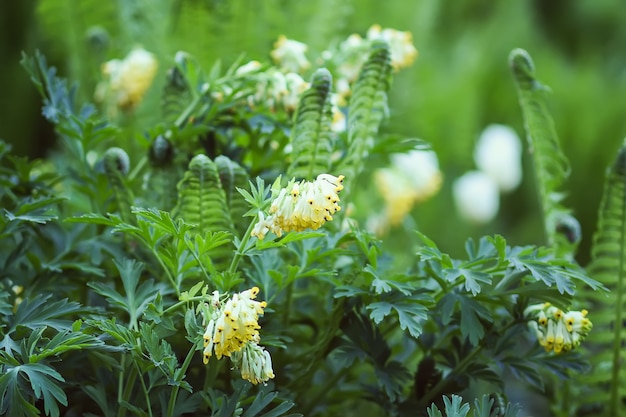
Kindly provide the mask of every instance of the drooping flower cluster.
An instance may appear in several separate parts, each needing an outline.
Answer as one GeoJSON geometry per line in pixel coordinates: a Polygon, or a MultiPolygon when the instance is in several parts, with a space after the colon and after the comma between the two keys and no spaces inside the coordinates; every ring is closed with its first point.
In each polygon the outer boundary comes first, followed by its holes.
{"type": "Polygon", "coordinates": [[[270,355],[264,348],[258,345],[260,339],[258,317],[264,315],[265,302],[254,301],[260,288],[254,287],[248,290],[235,294],[224,302],[221,295],[216,291],[212,294],[210,303],[206,304],[203,310],[206,327],[204,338],[203,363],[208,364],[210,357],[214,355],[218,360],[225,356],[230,357],[232,362],[240,369],[243,378],[255,384],[266,381],[274,377],[270,355]]]}
{"type": "Polygon", "coordinates": [[[270,215],[266,218],[262,212],[259,213],[259,219],[250,235],[263,239],[269,230],[280,238],[283,232],[294,231],[302,231],[308,228],[315,230],[322,226],[325,222],[333,219],[332,215],[342,209],[338,204],[340,200],[338,194],[343,188],[343,174],[338,177],[328,174],[320,174],[314,182],[304,181],[296,182],[292,180],[286,187],[272,190],[273,200],[269,210],[270,215]]]}
{"type": "Polygon", "coordinates": [[[104,102],[108,102],[120,109],[129,110],[137,106],[141,101],[152,82],[157,70],[157,60],[153,54],[141,48],[134,48],[123,60],[115,59],[104,63],[102,67],[102,72],[106,80],[99,84],[96,93],[96,99],[104,102]]]}
{"type": "Polygon", "coordinates": [[[572,350],[579,346],[592,328],[592,323],[587,317],[587,310],[565,312],[547,303],[543,303],[530,306],[525,310],[524,315],[532,320],[528,324],[535,332],[539,341],[540,345],[544,347],[547,352],[553,351],[558,354],[572,350]]]}

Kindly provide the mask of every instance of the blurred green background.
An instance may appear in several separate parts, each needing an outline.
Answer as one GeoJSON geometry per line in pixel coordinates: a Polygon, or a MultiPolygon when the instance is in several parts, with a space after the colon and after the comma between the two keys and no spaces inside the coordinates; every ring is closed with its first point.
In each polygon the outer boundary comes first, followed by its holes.
{"type": "MultiPolygon", "coordinates": [[[[229,65],[244,51],[250,59],[268,61],[272,44],[280,34],[309,44],[310,58],[354,32],[363,35],[372,24],[411,32],[420,56],[414,65],[396,75],[390,94],[391,116],[382,131],[427,140],[438,154],[445,181],[438,195],[413,210],[413,220],[395,232],[407,236],[414,224],[454,255],[460,255],[466,237],[495,233],[503,234],[511,244],[542,244],[541,220],[528,153],[524,156],[525,176],[521,188],[502,198],[499,217],[487,226],[468,226],[457,217],[450,194],[453,180],[474,167],[472,150],[480,132],[491,123],[509,124],[524,138],[522,115],[507,64],[508,53],[517,46],[528,50],[535,62],[538,78],[552,89],[551,109],[564,151],[572,166],[566,202],[583,226],[583,240],[577,257],[583,265],[587,263],[605,171],[626,134],[626,5],[621,0],[527,0],[511,1],[367,0],[320,0],[298,1],[276,0],[123,0],[107,2],[96,0],[25,0],[0,3],[0,138],[12,143],[18,154],[42,157],[54,143],[54,136],[40,112],[40,99],[19,63],[21,51],[40,49],[65,77],[79,82],[79,98],[91,100],[104,60],[123,57],[133,45],[140,45],[159,56],[160,82],[176,51],[184,50],[196,56],[206,70],[218,59],[229,65]]],[[[158,111],[145,105],[137,115],[139,128],[158,122],[158,111]]],[[[158,95],[159,87],[150,91],[158,95]]]]}

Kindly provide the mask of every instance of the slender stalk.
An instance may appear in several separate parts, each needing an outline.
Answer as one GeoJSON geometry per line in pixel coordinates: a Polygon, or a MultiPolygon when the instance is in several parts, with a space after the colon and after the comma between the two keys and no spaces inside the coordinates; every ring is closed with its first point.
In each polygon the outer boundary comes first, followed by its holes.
{"type": "Polygon", "coordinates": [[[177,371],[177,376],[176,380],[177,384],[173,387],[171,396],[170,397],[166,414],[166,417],[171,417],[174,415],[174,411],[178,393],[180,389],[180,382],[184,379],[187,370],[190,365],[194,355],[197,347],[199,347],[199,343],[192,345],[181,367],[177,371]]]}
{"type": "Polygon", "coordinates": [[[148,390],[145,384],[143,377],[141,377],[141,373],[139,367],[139,366],[135,360],[134,364],[136,369],[139,376],[139,380],[141,384],[147,406],[148,413],[149,417],[153,417],[153,414],[150,401],[149,394],[148,390]]]}
{"type": "Polygon", "coordinates": [[[231,273],[236,273],[239,263],[241,259],[245,253],[245,249],[251,236],[252,231],[256,222],[256,216],[251,222],[248,228],[244,234],[237,249],[236,248],[235,254],[228,270],[231,273]]]}

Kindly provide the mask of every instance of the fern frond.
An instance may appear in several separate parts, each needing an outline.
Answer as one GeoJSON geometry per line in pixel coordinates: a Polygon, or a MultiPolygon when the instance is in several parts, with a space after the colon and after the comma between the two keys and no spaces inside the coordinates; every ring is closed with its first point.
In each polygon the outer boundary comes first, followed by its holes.
{"type": "Polygon", "coordinates": [[[391,84],[391,66],[389,46],[384,41],[375,41],[372,45],[372,50],[368,59],[361,69],[359,77],[355,84],[349,105],[348,118],[348,150],[346,156],[336,171],[344,175],[348,181],[353,181],[362,170],[366,159],[375,143],[379,127],[384,118],[388,116],[387,93],[391,84]]]}
{"type": "Polygon", "coordinates": [[[292,132],[293,160],[287,172],[289,178],[295,177],[306,179],[312,179],[323,173],[328,173],[330,166],[330,158],[332,150],[332,133],[331,129],[332,119],[332,113],[329,99],[329,95],[332,84],[332,76],[326,68],[320,68],[314,73],[311,83],[311,87],[305,91],[301,98],[295,119],[295,125],[292,132]]]}
{"type": "Polygon", "coordinates": [[[158,135],[154,140],[150,148],[148,158],[150,163],[150,167],[144,178],[143,189],[146,201],[148,206],[159,209],[168,211],[173,209],[177,202],[178,195],[177,186],[183,174],[183,169],[180,164],[175,162],[175,151],[171,142],[162,135],[158,135]]]}
{"type": "Polygon", "coordinates": [[[107,150],[103,157],[103,164],[104,170],[112,190],[113,194],[120,216],[126,223],[135,224],[135,220],[132,214],[131,209],[133,198],[130,188],[125,184],[124,175],[128,174],[130,162],[127,154],[122,148],[114,147],[107,150]]]}
{"type": "Polygon", "coordinates": [[[609,293],[597,292],[588,293],[587,298],[594,304],[592,314],[594,327],[591,339],[586,343],[593,352],[590,356],[593,367],[591,375],[584,375],[585,385],[597,388],[592,394],[585,396],[585,401],[604,405],[607,416],[620,416],[626,413],[624,402],[626,398],[626,351],[623,346],[626,342],[626,329],[623,322],[626,305],[626,140],[612,168],[608,171],[599,212],[598,226],[593,240],[591,264],[587,268],[589,275],[603,284],[609,289],[609,293]]]}
{"type": "Polygon", "coordinates": [[[181,218],[187,223],[196,225],[195,230],[200,233],[226,231],[232,232],[233,228],[226,202],[226,196],[222,187],[216,164],[205,155],[201,154],[195,156],[189,164],[189,168],[178,185],[178,203],[174,211],[174,218],[181,218]]]}
{"type": "Polygon", "coordinates": [[[536,79],[533,61],[527,52],[521,49],[514,49],[509,56],[509,62],[516,84],[530,148],[533,156],[537,186],[544,219],[544,227],[548,244],[558,250],[563,248],[562,252],[573,252],[578,241],[570,243],[558,233],[561,225],[571,222],[572,218],[568,209],[561,204],[564,195],[562,188],[569,173],[569,163],[560,148],[558,137],[553,120],[547,108],[547,94],[550,90],[536,79]]]}
{"type": "Polygon", "coordinates": [[[241,235],[247,228],[246,222],[239,221],[249,209],[248,204],[242,194],[237,191],[237,188],[243,189],[247,188],[250,179],[245,169],[229,158],[225,156],[217,156],[215,160],[223,190],[224,190],[228,207],[232,221],[235,226],[240,226],[237,231],[241,235]]]}

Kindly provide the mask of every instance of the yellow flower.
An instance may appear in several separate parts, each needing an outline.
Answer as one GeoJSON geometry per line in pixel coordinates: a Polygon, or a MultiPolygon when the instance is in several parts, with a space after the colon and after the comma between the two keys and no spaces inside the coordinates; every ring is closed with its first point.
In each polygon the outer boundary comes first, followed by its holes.
{"type": "Polygon", "coordinates": [[[592,323],[587,317],[587,310],[565,312],[547,303],[543,303],[529,306],[523,314],[530,319],[529,326],[534,330],[540,344],[548,352],[553,351],[557,354],[569,351],[578,347],[592,328],[592,323]]]}
{"type": "Polygon", "coordinates": [[[372,25],[368,31],[367,35],[367,39],[371,41],[380,39],[385,41],[389,44],[391,55],[391,62],[392,66],[396,71],[411,65],[417,57],[418,52],[414,46],[411,32],[403,32],[388,28],[382,29],[380,25],[372,25]]]}
{"type": "Polygon", "coordinates": [[[310,64],[305,54],[308,48],[306,44],[286,38],[284,35],[280,35],[277,41],[275,42],[274,47],[270,54],[275,63],[280,67],[282,71],[289,72],[300,72],[309,68],[310,64]]]}
{"type": "Polygon", "coordinates": [[[260,338],[259,333],[258,316],[263,315],[266,302],[253,301],[259,290],[256,286],[250,289],[234,295],[210,316],[203,338],[204,342],[204,363],[206,364],[213,352],[218,360],[223,356],[229,356],[234,352],[241,350],[245,343],[252,341],[258,342],[260,338]]]}
{"type": "Polygon", "coordinates": [[[305,181],[297,182],[293,180],[285,187],[276,192],[269,210],[270,216],[266,218],[263,213],[259,213],[259,219],[251,234],[261,240],[267,232],[271,231],[279,237],[285,232],[292,231],[302,231],[308,228],[315,230],[322,226],[325,222],[333,219],[332,215],[342,209],[338,204],[340,200],[338,194],[343,188],[342,184],[344,176],[335,177],[329,174],[320,174],[314,182],[305,181]]]}
{"type": "Polygon", "coordinates": [[[96,93],[96,98],[101,101],[110,101],[120,109],[129,110],[134,108],[140,103],[151,84],[156,73],[158,65],[156,59],[153,54],[141,48],[135,48],[122,60],[111,60],[102,65],[102,72],[106,79],[106,81],[98,86],[96,93]]]}

